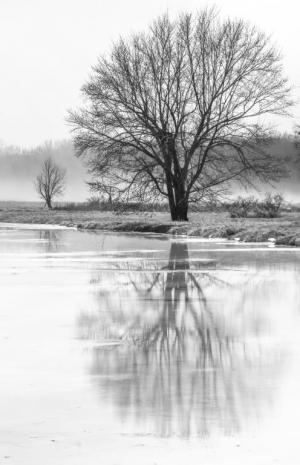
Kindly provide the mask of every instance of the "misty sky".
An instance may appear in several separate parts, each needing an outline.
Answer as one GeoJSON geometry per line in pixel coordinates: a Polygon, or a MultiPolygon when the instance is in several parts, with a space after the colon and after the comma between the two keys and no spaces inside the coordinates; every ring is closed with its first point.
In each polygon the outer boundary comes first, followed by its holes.
{"type": "MultiPolygon", "coordinates": [[[[1,65],[0,90],[0,142],[28,147],[36,145],[46,140],[54,140],[71,137],[65,120],[67,109],[76,107],[81,103],[80,88],[89,76],[91,66],[95,64],[99,55],[108,51],[113,41],[121,35],[126,35],[146,28],[149,23],[159,15],[167,11],[173,17],[181,11],[194,11],[203,7],[216,5],[223,16],[243,18],[255,24],[262,30],[272,35],[273,40],[284,56],[285,73],[294,87],[294,97],[300,101],[300,11],[299,0],[213,0],[148,0],[0,0],[0,61],[1,65]]],[[[300,102],[293,110],[294,118],[287,121],[279,121],[278,130],[292,131],[296,123],[300,123],[300,102]]]]}

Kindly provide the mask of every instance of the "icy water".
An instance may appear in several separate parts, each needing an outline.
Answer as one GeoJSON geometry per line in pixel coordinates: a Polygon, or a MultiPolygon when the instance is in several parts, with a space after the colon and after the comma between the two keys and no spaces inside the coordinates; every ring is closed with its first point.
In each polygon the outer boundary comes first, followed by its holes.
{"type": "Polygon", "coordinates": [[[88,465],[249,464],[300,464],[299,426],[300,415],[300,249],[284,249],[260,244],[252,245],[161,236],[82,232],[59,229],[11,229],[2,225],[0,235],[0,464],[33,465],[88,465]]]}

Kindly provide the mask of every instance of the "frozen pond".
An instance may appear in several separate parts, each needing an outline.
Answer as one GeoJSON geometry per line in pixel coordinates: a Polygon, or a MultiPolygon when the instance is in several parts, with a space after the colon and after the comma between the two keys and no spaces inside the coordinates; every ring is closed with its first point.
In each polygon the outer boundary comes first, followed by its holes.
{"type": "Polygon", "coordinates": [[[73,230],[1,227],[0,238],[0,463],[23,465],[96,465],[241,464],[298,464],[300,460],[299,426],[300,416],[300,249],[287,249],[258,244],[244,244],[149,235],[82,232],[73,230]]]}

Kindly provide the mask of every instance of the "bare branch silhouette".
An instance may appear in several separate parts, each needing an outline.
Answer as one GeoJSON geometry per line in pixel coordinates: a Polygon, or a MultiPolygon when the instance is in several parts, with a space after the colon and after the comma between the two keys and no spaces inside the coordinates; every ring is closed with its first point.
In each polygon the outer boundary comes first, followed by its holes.
{"type": "Polygon", "coordinates": [[[44,162],[40,173],[37,177],[35,183],[36,189],[39,195],[45,202],[48,208],[52,210],[52,203],[53,197],[61,195],[64,192],[66,171],[55,164],[51,158],[47,158],[44,162]]]}
{"type": "Polygon", "coordinates": [[[82,89],[88,103],[82,110],[71,112],[69,119],[75,131],[75,144],[78,155],[87,154],[93,179],[91,187],[117,199],[148,198],[168,199],[172,220],[187,220],[188,206],[224,191],[224,186],[234,179],[246,184],[258,180],[278,180],[285,167],[268,153],[268,144],[271,140],[271,131],[258,123],[258,117],[275,114],[286,115],[291,104],[289,84],[282,74],[281,57],[264,34],[240,20],[220,20],[215,11],[206,9],[196,15],[184,14],[174,22],[166,15],[159,18],[146,33],[137,34],[128,41],[121,39],[115,44],[109,57],[101,57],[93,70],[92,76],[82,89]]]}
{"type": "MultiPolygon", "coordinates": [[[[218,278],[213,271],[191,270],[187,244],[174,242],[171,246],[167,270],[157,270],[148,267],[147,261],[143,260],[145,269],[142,274],[138,264],[126,270],[123,264],[118,272],[112,270],[117,289],[107,292],[103,286],[98,296],[101,309],[100,314],[83,314],[79,322],[82,337],[95,339],[103,344],[93,350],[92,374],[102,374],[95,378],[101,390],[116,403],[119,412],[124,419],[134,416],[136,422],[153,421],[156,434],[164,436],[178,434],[182,436],[209,434],[212,428],[220,428],[230,432],[241,428],[242,418],[249,416],[249,404],[256,415],[263,397],[261,384],[266,377],[266,370],[273,374],[273,366],[264,366],[260,351],[258,359],[253,358],[252,348],[243,340],[243,333],[235,330],[232,318],[239,320],[241,303],[237,302],[232,315],[226,314],[211,301],[206,295],[211,288],[216,294],[222,290],[231,293],[235,286],[218,278]]],[[[99,273],[99,282],[106,278],[99,273]]]]}

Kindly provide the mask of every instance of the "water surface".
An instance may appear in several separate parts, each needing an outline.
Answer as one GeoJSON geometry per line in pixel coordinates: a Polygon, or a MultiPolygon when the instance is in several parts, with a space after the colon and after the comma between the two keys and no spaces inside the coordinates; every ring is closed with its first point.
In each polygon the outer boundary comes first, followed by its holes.
{"type": "Polygon", "coordinates": [[[298,441],[300,370],[300,289],[300,249],[277,248],[263,244],[244,244],[154,235],[83,232],[59,229],[10,229],[2,227],[0,231],[0,377],[0,463],[27,464],[169,464],[257,463],[299,463],[300,451],[298,441]]]}

